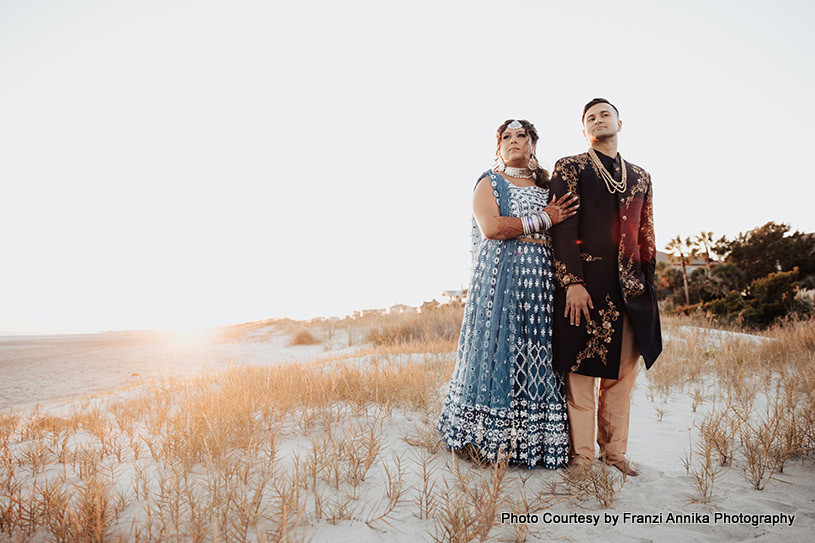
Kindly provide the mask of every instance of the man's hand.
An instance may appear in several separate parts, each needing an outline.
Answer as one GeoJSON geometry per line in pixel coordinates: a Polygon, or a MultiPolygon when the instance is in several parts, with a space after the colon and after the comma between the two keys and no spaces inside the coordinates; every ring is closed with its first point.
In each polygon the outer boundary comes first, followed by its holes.
{"type": "Polygon", "coordinates": [[[567,287],[566,298],[566,304],[565,317],[569,320],[571,325],[578,326],[581,324],[581,313],[585,318],[586,322],[590,321],[589,309],[595,309],[589,294],[584,285],[580,284],[574,284],[567,287]]]}

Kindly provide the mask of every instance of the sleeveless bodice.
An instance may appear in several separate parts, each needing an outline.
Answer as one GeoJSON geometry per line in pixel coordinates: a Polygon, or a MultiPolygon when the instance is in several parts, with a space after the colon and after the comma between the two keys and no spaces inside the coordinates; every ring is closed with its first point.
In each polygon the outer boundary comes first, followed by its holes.
{"type": "MultiPolygon", "coordinates": [[[[549,189],[536,186],[523,187],[513,184],[495,172],[489,171],[484,173],[480,179],[487,177],[492,186],[494,195],[502,216],[520,217],[544,211],[549,197],[549,189]]],[[[474,258],[484,238],[474,218],[472,218],[471,255],[474,258]]],[[[543,240],[546,246],[551,247],[551,238],[548,231],[529,234],[523,237],[543,240]]]]}
{"type": "MultiPolygon", "coordinates": [[[[509,198],[510,216],[517,217],[521,217],[544,211],[548,200],[549,193],[548,189],[542,188],[537,186],[525,187],[520,187],[504,179],[507,184],[509,189],[509,198]]],[[[550,237],[548,231],[545,231],[523,236],[526,238],[540,239],[550,243],[550,237]]]]}

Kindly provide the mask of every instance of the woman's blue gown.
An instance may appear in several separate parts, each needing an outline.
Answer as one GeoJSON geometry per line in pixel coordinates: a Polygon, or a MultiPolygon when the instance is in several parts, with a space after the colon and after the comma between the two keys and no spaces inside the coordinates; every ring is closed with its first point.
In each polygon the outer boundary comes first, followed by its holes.
{"type": "MultiPolygon", "coordinates": [[[[510,462],[553,469],[566,465],[568,458],[568,433],[563,380],[552,368],[552,326],[553,282],[551,247],[548,232],[532,234],[543,243],[483,239],[476,229],[472,272],[457,353],[457,361],[437,427],[449,447],[459,450],[469,443],[489,462],[508,454],[510,462]]],[[[489,178],[502,216],[522,216],[542,211],[548,199],[548,189],[537,187],[518,187],[492,171],[487,171],[478,179],[489,178]]]]}

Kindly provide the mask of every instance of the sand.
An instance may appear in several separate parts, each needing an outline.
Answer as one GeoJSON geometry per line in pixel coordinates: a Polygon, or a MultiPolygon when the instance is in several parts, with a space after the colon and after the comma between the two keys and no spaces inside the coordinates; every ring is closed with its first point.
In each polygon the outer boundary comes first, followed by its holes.
{"type": "MultiPolygon", "coordinates": [[[[640,471],[640,476],[628,479],[608,509],[594,501],[561,500],[549,509],[515,521],[525,521],[528,541],[597,541],[598,536],[617,541],[811,541],[815,530],[815,468],[811,462],[792,461],[761,491],[755,490],[737,465],[724,472],[717,480],[711,504],[695,503],[695,487],[682,462],[690,447],[689,438],[712,405],[708,400],[694,412],[689,394],[673,393],[666,403],[649,401],[645,371],[641,370],[633,396],[628,455],[640,471]],[[661,422],[654,405],[665,409],[661,422]],[[720,519],[717,514],[731,515],[720,519]]],[[[142,332],[83,335],[0,338],[0,410],[24,413],[38,406],[46,410],[68,405],[90,395],[122,393],[152,379],[222,368],[237,364],[275,364],[321,358],[328,353],[325,345],[287,347],[288,337],[265,330],[236,342],[198,345],[167,334],[142,332]]],[[[306,528],[307,539],[315,542],[430,541],[435,527],[432,519],[419,519],[414,509],[396,510],[387,523],[368,525],[361,521],[317,522],[306,528]]],[[[414,429],[416,421],[406,414],[397,414],[389,421],[382,452],[385,459],[406,449],[403,437],[414,429]]],[[[527,489],[533,491],[562,480],[562,471],[509,469],[510,489],[525,477],[527,489]]],[[[379,481],[361,486],[360,503],[379,503],[383,489],[379,481]]],[[[512,540],[518,526],[508,521],[492,530],[490,538],[512,540]]],[[[408,468],[406,483],[414,487],[422,483],[415,464],[408,468]]],[[[714,345],[729,333],[713,332],[706,336],[714,345]]],[[[340,342],[330,347],[328,354],[348,352],[340,342]]],[[[433,461],[440,466],[452,461],[443,452],[433,461]]],[[[468,462],[458,460],[463,469],[472,469],[468,462]]],[[[747,338],[760,343],[765,338],[747,338]]]]}
{"type": "MultiPolygon", "coordinates": [[[[29,408],[41,403],[69,400],[73,397],[125,388],[144,382],[180,375],[193,375],[207,369],[223,369],[232,365],[278,364],[296,360],[305,361],[318,358],[326,353],[325,345],[287,346],[290,336],[268,329],[252,331],[243,341],[227,343],[207,340],[206,332],[183,333],[142,331],[66,335],[30,336],[0,336],[0,373],[3,383],[0,389],[0,410],[29,408]]],[[[342,347],[334,345],[331,352],[342,352],[342,347]]]]}

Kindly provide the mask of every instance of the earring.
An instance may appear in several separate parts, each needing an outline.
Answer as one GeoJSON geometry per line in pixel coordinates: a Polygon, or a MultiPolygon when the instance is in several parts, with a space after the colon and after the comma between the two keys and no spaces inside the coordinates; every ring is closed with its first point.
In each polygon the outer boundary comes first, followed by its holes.
{"type": "Polygon", "coordinates": [[[534,155],[532,155],[529,160],[528,164],[528,168],[533,171],[538,169],[539,165],[538,161],[534,155]]]}

